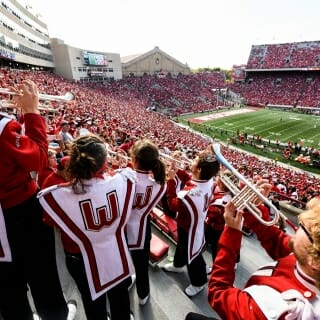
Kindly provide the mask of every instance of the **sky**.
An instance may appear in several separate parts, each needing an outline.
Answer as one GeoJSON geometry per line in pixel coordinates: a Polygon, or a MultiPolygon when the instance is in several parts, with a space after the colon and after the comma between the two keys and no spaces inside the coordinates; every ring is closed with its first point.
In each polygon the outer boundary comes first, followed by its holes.
{"type": "Polygon", "coordinates": [[[246,64],[249,56],[252,45],[320,40],[320,21],[319,17],[320,7],[320,0],[157,0],[85,0],[17,0],[23,4],[27,3],[32,6],[31,12],[40,14],[40,19],[47,24],[50,37],[63,39],[66,44],[86,50],[118,53],[122,56],[145,53],[151,50],[156,46],[182,63],[187,63],[191,69],[207,67],[219,67],[225,69],[231,69],[233,65],[246,64]]]}

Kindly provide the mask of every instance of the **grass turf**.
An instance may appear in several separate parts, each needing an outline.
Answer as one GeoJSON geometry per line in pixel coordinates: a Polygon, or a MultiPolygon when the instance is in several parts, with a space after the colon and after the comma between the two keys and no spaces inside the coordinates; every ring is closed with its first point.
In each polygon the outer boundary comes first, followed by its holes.
{"type": "MultiPolygon", "coordinates": [[[[202,113],[178,117],[178,120],[190,125],[194,129],[203,132],[220,140],[229,141],[232,136],[238,136],[238,133],[242,134],[247,132],[248,136],[255,135],[262,136],[263,142],[268,143],[269,139],[272,145],[277,141],[284,146],[290,141],[293,143],[302,141],[303,147],[309,147],[320,148],[320,117],[318,116],[303,114],[295,112],[283,111],[264,109],[258,109],[256,111],[242,114],[226,116],[196,124],[192,124],[192,118],[201,117],[206,115],[202,113]]],[[[304,165],[301,165],[295,161],[282,159],[281,153],[257,150],[257,148],[245,145],[244,150],[263,155],[272,159],[278,157],[281,162],[287,163],[305,170],[320,174],[320,169],[304,165]]],[[[240,144],[236,145],[241,148],[240,144]]]]}

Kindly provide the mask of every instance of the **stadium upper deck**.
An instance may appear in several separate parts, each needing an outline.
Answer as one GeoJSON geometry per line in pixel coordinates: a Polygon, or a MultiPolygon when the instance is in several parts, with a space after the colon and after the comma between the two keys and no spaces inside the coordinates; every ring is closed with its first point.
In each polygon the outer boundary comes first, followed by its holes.
{"type": "Polygon", "coordinates": [[[248,105],[261,106],[272,105],[302,108],[318,108],[320,104],[320,41],[311,41],[309,42],[304,42],[277,44],[253,45],[248,60],[245,70],[235,67],[235,82],[229,86],[233,90],[242,96],[248,105]]]}
{"type": "Polygon", "coordinates": [[[299,70],[320,70],[320,41],[312,41],[308,42],[299,42],[280,44],[253,45],[250,54],[247,64],[247,70],[264,70],[269,69],[276,70],[280,69],[299,70]]]}

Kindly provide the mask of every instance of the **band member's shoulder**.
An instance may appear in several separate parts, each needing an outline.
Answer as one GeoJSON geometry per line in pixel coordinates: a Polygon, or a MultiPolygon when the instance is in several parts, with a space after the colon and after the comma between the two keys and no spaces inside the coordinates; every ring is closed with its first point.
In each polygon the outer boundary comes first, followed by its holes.
{"type": "Polygon", "coordinates": [[[0,112],[0,136],[5,127],[7,127],[8,124],[13,120],[14,120],[13,118],[8,115],[5,114],[0,112]]]}
{"type": "Polygon", "coordinates": [[[38,192],[38,198],[42,197],[43,196],[60,188],[68,187],[72,184],[70,182],[66,182],[64,183],[59,183],[61,184],[51,186],[44,189],[38,192]]]}

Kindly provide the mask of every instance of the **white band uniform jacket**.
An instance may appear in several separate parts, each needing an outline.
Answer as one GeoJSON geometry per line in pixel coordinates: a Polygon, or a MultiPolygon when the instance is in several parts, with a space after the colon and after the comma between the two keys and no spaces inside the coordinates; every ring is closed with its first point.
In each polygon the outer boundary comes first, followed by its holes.
{"type": "Polygon", "coordinates": [[[207,180],[198,180],[192,179],[192,183],[193,185],[191,189],[186,188],[178,193],[178,198],[181,199],[184,204],[188,209],[191,218],[190,231],[188,237],[188,263],[190,264],[193,259],[200,254],[202,250],[205,243],[204,234],[204,224],[213,190],[213,179],[207,180]]]}
{"type": "Polygon", "coordinates": [[[124,229],[129,217],[131,210],[135,188],[135,185],[125,169],[111,177],[104,179],[93,178],[89,180],[85,181],[87,192],[83,194],[75,194],[70,186],[56,186],[45,189],[39,193],[39,200],[44,209],[47,213],[55,222],[80,248],[84,262],[91,295],[93,300],[97,298],[132,274],[134,270],[130,254],[125,239],[124,229]]]}
{"type": "Polygon", "coordinates": [[[149,172],[146,171],[136,170],[137,176],[137,181],[135,195],[133,203],[132,213],[130,216],[127,226],[127,237],[128,243],[130,250],[140,249],[144,248],[147,219],[147,218],[153,208],[157,204],[164,194],[166,190],[166,185],[162,186],[149,176],[149,172]]]}

